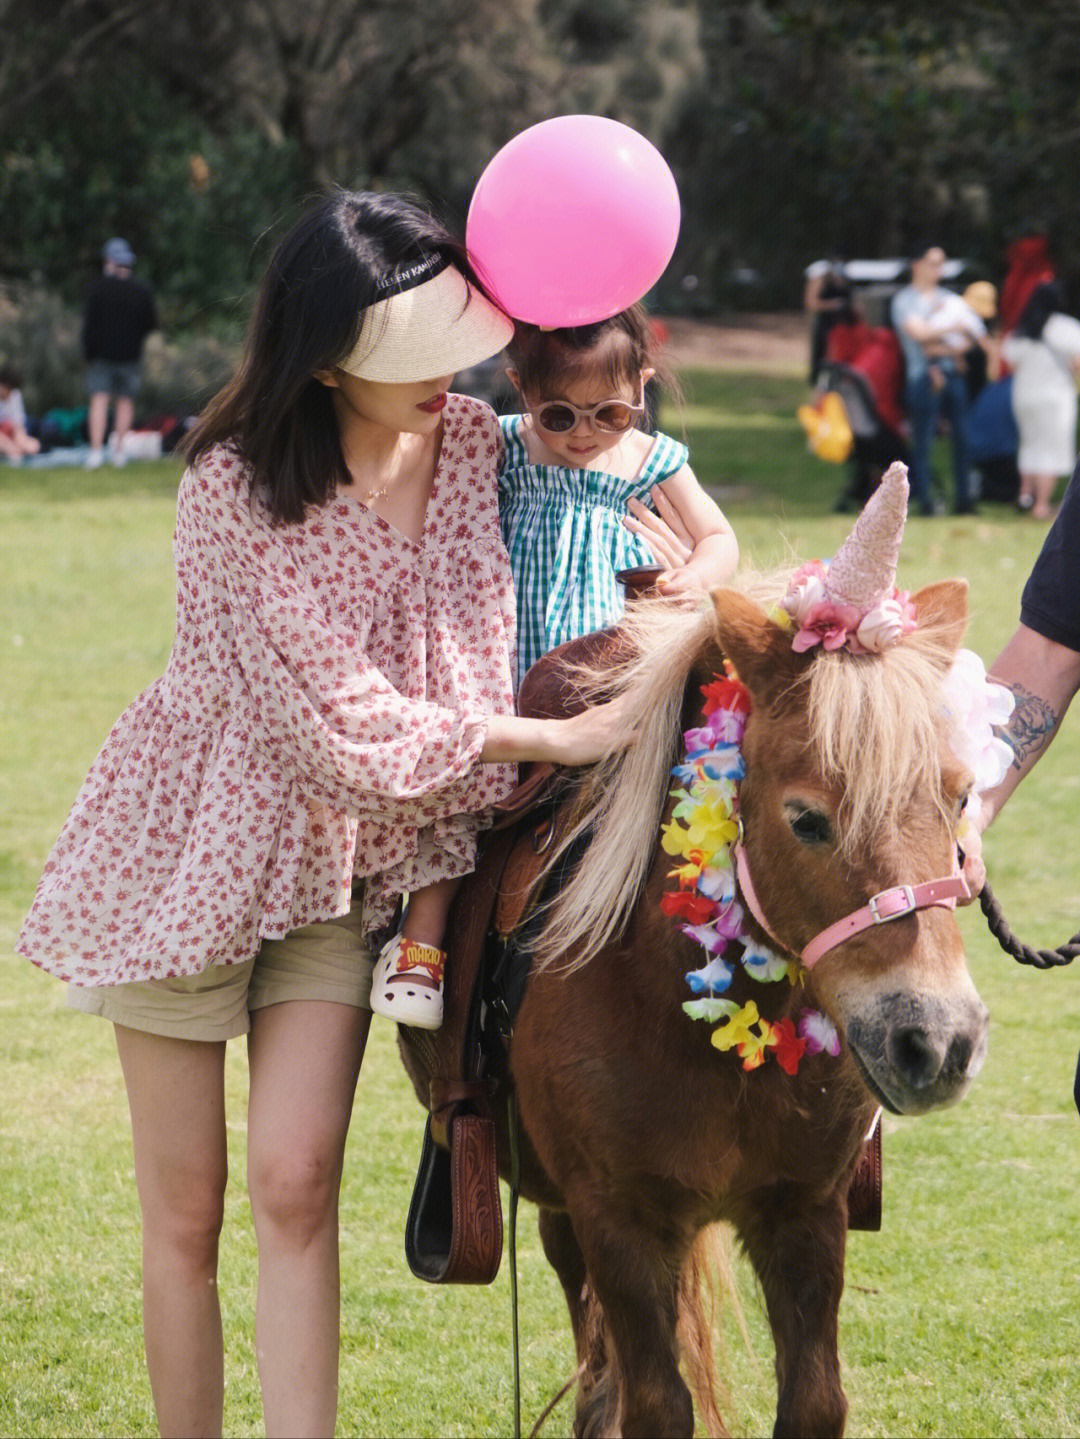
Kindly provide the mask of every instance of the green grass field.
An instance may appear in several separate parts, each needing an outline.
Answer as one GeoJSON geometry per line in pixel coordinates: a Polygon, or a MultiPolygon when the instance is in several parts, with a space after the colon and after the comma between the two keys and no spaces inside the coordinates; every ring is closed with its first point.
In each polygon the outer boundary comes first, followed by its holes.
{"type": "MultiPolygon", "coordinates": [[[[156,1432],[141,1350],[139,1228],[123,1088],[109,1027],[65,1010],[60,985],[11,955],[13,939],[50,846],[92,758],[122,707],[163,668],[172,636],[171,533],[178,466],[165,462],[117,471],[0,470],[3,682],[0,694],[0,1042],[4,1060],[0,1168],[0,1435],[142,1435],[156,1432]]],[[[886,1121],[883,1232],[852,1235],[840,1327],[852,1435],[1080,1435],[1080,1201],[1077,1186],[1080,1124],[1070,1096],[1080,1030],[1080,969],[1041,974],[1020,968],[993,944],[976,909],[960,915],[976,982],[993,1015],[989,1059],[971,1094],[959,1108],[913,1121],[886,1121]]],[[[508,1266],[489,1290],[433,1289],[410,1277],[401,1238],[421,1136],[421,1114],[397,1060],[390,1027],[376,1020],[358,1097],[343,1196],[343,1352],[339,1433],[346,1435],[503,1435],[512,1431],[512,1390],[508,1266]]],[[[692,373],[685,415],[694,466],[729,514],[748,562],[831,555],[851,523],[830,513],[842,473],[807,454],[793,411],[806,392],[793,377],[692,373]]],[[[1080,928],[1080,870],[1075,839],[1080,783],[1080,724],[1074,719],[986,839],[989,874],[1014,929],[1031,944],[1056,944],[1080,928]]],[[[1020,590],[1045,529],[996,506],[974,518],[910,521],[899,580],[911,590],[932,579],[961,574],[971,582],[971,645],[989,661],[1015,627],[1020,590]]],[[[221,1282],[227,1349],[226,1433],[262,1433],[252,1340],[256,1254],[244,1192],[244,1048],[232,1045],[229,1059],[231,1171],[221,1282]]],[[[526,1429],[573,1367],[561,1294],[541,1255],[530,1211],[522,1207],[520,1249],[523,1403],[526,1429]]],[[[752,1275],[739,1270],[752,1350],[729,1319],[722,1334],[729,1428],[736,1433],[770,1433],[773,1413],[772,1349],[752,1275]]],[[[543,1432],[568,1433],[572,1404],[564,1399],[543,1432]]]]}

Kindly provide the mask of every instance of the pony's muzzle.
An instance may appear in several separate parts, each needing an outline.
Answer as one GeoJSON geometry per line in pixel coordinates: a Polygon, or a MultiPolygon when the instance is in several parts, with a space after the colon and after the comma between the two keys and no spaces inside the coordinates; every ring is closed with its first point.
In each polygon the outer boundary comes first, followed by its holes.
{"type": "Polygon", "coordinates": [[[985,1005],[973,994],[958,1007],[935,998],[896,994],[879,998],[870,1015],[851,1019],[846,1037],[869,1089],[895,1114],[917,1114],[959,1101],[982,1066],[986,1052],[989,1015],[985,1005]]]}

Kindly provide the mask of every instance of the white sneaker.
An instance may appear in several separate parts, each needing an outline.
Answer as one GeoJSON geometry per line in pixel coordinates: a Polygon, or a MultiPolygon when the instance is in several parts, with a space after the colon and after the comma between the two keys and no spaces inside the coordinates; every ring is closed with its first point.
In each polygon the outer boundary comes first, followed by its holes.
{"type": "Polygon", "coordinates": [[[103,449],[91,449],[84,463],[84,467],[88,469],[95,469],[100,467],[104,464],[105,455],[103,449]]]}
{"type": "Polygon", "coordinates": [[[396,935],[382,949],[374,969],[370,1005],[373,1013],[411,1027],[434,1030],[441,1026],[443,1017],[443,975],[446,955],[443,950],[396,935]]]}

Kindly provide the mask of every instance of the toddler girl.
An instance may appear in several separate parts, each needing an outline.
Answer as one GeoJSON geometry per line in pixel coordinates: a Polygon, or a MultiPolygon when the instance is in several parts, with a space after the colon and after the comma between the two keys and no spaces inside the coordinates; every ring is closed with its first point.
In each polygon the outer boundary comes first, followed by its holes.
{"type": "Polygon", "coordinates": [[[738,548],[731,526],[687,466],[687,448],[666,435],[642,429],[646,385],[656,373],[652,332],[644,308],[637,305],[611,318],[589,326],[549,331],[518,324],[510,349],[510,378],[522,399],[524,413],[499,418],[506,449],[499,482],[500,519],[516,588],[518,623],[518,683],[539,657],[560,643],[617,622],[624,606],[616,571],[660,562],[664,568],[656,586],[666,596],[694,593],[725,582],[737,568],[738,548]]]}

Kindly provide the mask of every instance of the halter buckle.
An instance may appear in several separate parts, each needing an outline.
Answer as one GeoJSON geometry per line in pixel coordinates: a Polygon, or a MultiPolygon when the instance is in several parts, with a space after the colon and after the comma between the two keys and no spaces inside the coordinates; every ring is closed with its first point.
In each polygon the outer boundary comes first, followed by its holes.
{"type": "Polygon", "coordinates": [[[867,903],[875,924],[884,923],[907,915],[915,911],[918,907],[912,885],[898,885],[872,896],[867,903]],[[898,897],[903,896],[904,906],[888,913],[881,913],[878,907],[878,902],[886,898],[898,897]]]}

